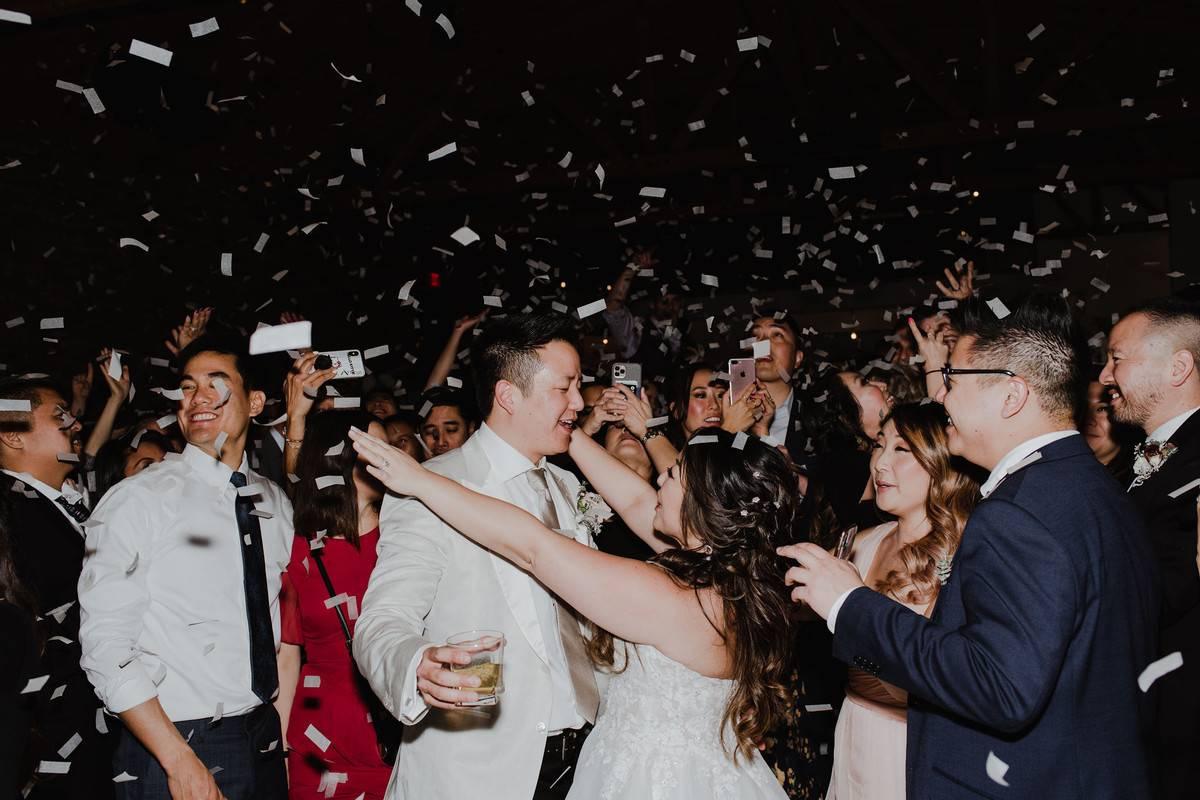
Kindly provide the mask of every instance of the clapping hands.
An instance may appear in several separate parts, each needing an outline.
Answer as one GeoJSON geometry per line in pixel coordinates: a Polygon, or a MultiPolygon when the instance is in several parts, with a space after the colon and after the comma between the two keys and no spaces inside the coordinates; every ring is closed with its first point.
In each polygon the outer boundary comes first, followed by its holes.
{"type": "Polygon", "coordinates": [[[173,329],[169,338],[163,343],[173,356],[178,357],[179,353],[195,340],[204,334],[214,309],[210,307],[203,307],[186,316],[182,324],[173,329]]]}

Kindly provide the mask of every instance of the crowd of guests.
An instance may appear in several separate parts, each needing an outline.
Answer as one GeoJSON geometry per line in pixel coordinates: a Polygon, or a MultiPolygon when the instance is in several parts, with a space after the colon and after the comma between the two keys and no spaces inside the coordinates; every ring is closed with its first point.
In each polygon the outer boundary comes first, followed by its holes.
{"type": "Polygon", "coordinates": [[[692,358],[681,300],[665,293],[640,315],[628,303],[636,267],[614,280],[605,312],[609,355],[584,369],[566,318],[471,315],[456,321],[418,399],[403,406],[386,375],[344,382],[311,351],[252,358],[211,309],[197,309],[167,338],[179,385],[161,388],[174,413],[131,404],[130,359],[106,349],[67,383],[39,374],[0,381],[0,539],[0,798],[432,798],[485,789],[495,797],[709,796],[820,798],[987,797],[1188,798],[1200,782],[1200,582],[1196,516],[1200,479],[1200,306],[1174,298],[1132,308],[1108,333],[1104,366],[1090,360],[1079,323],[1061,299],[1031,296],[1002,317],[973,297],[973,272],[949,275],[943,291],[960,309],[912,316],[860,364],[831,364],[804,350],[801,323],[784,309],[755,308],[745,330],[760,346],[752,383],[733,396],[727,367],[692,358]],[[469,654],[444,642],[455,632],[484,627],[506,632],[505,691],[498,716],[463,708],[477,684],[454,670],[469,654]],[[654,683],[684,686],[721,711],[699,731],[646,690],[654,683]],[[641,364],[644,377],[635,388],[610,379],[611,361],[641,364]],[[473,369],[454,377],[465,350],[473,369]]]}

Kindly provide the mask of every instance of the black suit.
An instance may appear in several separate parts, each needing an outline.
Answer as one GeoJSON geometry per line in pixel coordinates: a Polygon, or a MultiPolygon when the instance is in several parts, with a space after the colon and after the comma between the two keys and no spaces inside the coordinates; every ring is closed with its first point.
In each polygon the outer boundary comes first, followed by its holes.
{"type": "MultiPolygon", "coordinates": [[[[36,674],[50,677],[36,697],[31,745],[33,761],[69,761],[71,765],[66,775],[43,774],[30,796],[31,800],[55,798],[103,798],[112,796],[111,754],[115,737],[97,731],[97,710],[102,707],[80,665],[78,584],[84,553],[84,538],[53,502],[26,486],[23,491],[13,491],[14,478],[0,472],[0,490],[8,496],[12,505],[11,530],[14,564],[18,577],[32,594],[40,611],[44,649],[36,674]],[[57,752],[78,732],[83,741],[65,758],[57,752]],[[51,611],[62,617],[61,623],[51,611]]],[[[107,729],[115,728],[118,722],[109,716],[102,722],[107,729]]]]}
{"type": "Polygon", "coordinates": [[[1042,446],[1039,459],[1009,475],[971,516],[930,620],[870,589],[858,588],[847,597],[835,621],[834,655],[909,691],[906,796],[912,800],[977,797],[1070,800],[1139,800],[1148,796],[1150,781],[1146,748],[1151,712],[1149,699],[1137,689],[1137,676],[1154,659],[1154,623],[1160,611],[1155,563],[1136,510],[1078,434],[1042,446]],[[998,759],[1010,767],[1005,775],[989,775],[987,764],[998,759]]]}
{"type": "Polygon", "coordinates": [[[1129,490],[1131,497],[1143,516],[1149,539],[1162,573],[1163,608],[1160,623],[1159,656],[1179,651],[1183,658],[1183,666],[1159,679],[1155,735],[1156,772],[1161,779],[1160,796],[1166,798],[1195,798],[1200,791],[1200,582],[1196,562],[1197,513],[1195,488],[1174,499],[1169,493],[1200,477],[1200,411],[1192,415],[1168,440],[1178,449],[1141,485],[1129,490]]]}

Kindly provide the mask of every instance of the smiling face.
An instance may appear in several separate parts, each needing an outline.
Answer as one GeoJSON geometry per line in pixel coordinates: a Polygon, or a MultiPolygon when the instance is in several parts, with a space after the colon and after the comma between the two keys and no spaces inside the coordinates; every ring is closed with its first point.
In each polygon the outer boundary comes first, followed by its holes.
{"type": "Polygon", "coordinates": [[[766,340],[770,342],[770,351],[768,357],[756,359],[756,378],[763,383],[789,382],[792,374],[798,370],[803,360],[803,352],[798,350],[795,335],[788,326],[781,324],[771,316],[757,318],[752,325],[751,334],[759,341],[766,340]]]}
{"type": "Polygon", "coordinates": [[[1100,381],[1090,381],[1088,389],[1086,416],[1081,431],[1093,451],[1098,457],[1102,457],[1112,451],[1116,450],[1119,446],[1113,437],[1113,428],[1110,413],[1108,393],[1106,387],[1100,381]]]}
{"type": "Polygon", "coordinates": [[[876,438],[871,457],[871,473],[875,489],[876,503],[880,510],[901,518],[915,514],[923,514],[932,479],[913,454],[911,445],[900,436],[894,422],[889,420],[882,428],[876,438]]]}
{"type": "Polygon", "coordinates": [[[38,389],[37,393],[39,401],[28,415],[29,430],[16,433],[5,433],[2,438],[3,467],[14,471],[27,472],[39,480],[56,489],[61,486],[74,467],[74,463],[59,461],[58,454],[72,454],[72,440],[82,426],[67,412],[67,403],[59,393],[51,389],[38,389]]]}
{"type": "MultiPolygon", "coordinates": [[[[948,433],[949,449],[952,454],[961,456],[981,466],[990,467],[987,463],[988,439],[996,420],[1001,419],[1004,396],[1002,381],[988,380],[991,376],[981,375],[956,375],[951,377],[949,389],[943,384],[934,399],[943,404],[949,418],[948,433]]],[[[961,369],[975,368],[971,354],[974,336],[961,336],[950,353],[949,365],[961,369]]]]}
{"type": "Polygon", "coordinates": [[[720,426],[723,420],[723,400],[727,389],[721,384],[712,385],[716,374],[708,369],[698,369],[693,373],[688,392],[688,406],[682,422],[687,437],[700,428],[720,426]]]}
{"type": "Polygon", "coordinates": [[[456,406],[441,405],[432,407],[423,424],[421,432],[422,439],[432,455],[436,456],[461,447],[474,431],[474,425],[466,421],[461,412],[460,408],[456,406]]]}
{"type": "Polygon", "coordinates": [[[666,471],[660,474],[657,481],[659,487],[657,495],[658,502],[656,506],[653,524],[655,530],[681,541],[684,547],[692,546],[684,537],[682,521],[682,510],[685,486],[681,463],[678,461],[666,471]]]}
{"type": "Polygon", "coordinates": [[[860,409],[860,419],[863,430],[867,437],[873,439],[879,432],[881,421],[891,407],[891,398],[883,384],[875,381],[869,381],[858,372],[839,372],[839,377],[854,397],[860,409]]]}
{"type": "Polygon", "coordinates": [[[1157,407],[1163,402],[1163,387],[1170,384],[1171,354],[1164,337],[1152,336],[1150,319],[1142,314],[1131,314],[1119,322],[1111,331],[1108,344],[1108,358],[1099,380],[1109,387],[1111,413],[1117,421],[1133,425],[1146,431],[1157,407]]]}
{"type": "Polygon", "coordinates": [[[508,413],[512,436],[508,441],[535,463],[545,456],[566,452],[577,417],[584,405],[580,391],[581,371],[579,356],[574,347],[565,341],[554,340],[536,350],[541,366],[530,379],[527,392],[508,380],[497,383],[497,390],[502,406],[508,413]]]}
{"type": "Polygon", "coordinates": [[[244,451],[250,419],[261,412],[266,398],[262,391],[248,390],[237,367],[237,359],[231,354],[203,351],[191,357],[184,366],[180,386],[183,396],[179,406],[178,421],[181,431],[188,442],[236,469],[240,464],[244,451]],[[225,437],[219,455],[216,448],[222,433],[225,437]]]}

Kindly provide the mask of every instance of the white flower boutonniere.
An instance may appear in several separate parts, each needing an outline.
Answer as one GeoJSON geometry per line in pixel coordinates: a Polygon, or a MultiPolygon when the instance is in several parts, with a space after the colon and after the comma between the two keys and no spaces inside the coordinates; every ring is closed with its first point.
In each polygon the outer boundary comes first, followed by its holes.
{"type": "Polygon", "coordinates": [[[1136,476],[1130,488],[1135,488],[1141,485],[1160,469],[1171,456],[1178,450],[1177,446],[1169,442],[1159,442],[1149,439],[1135,447],[1133,468],[1136,476]]]}
{"type": "Polygon", "coordinates": [[[584,485],[580,487],[576,504],[576,525],[583,528],[594,538],[598,535],[605,522],[611,518],[614,513],[601,496],[584,485]]]}

